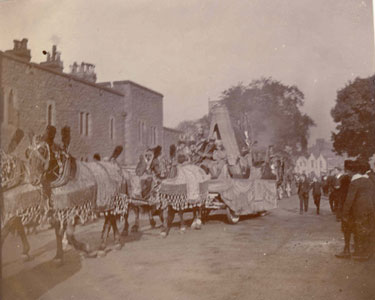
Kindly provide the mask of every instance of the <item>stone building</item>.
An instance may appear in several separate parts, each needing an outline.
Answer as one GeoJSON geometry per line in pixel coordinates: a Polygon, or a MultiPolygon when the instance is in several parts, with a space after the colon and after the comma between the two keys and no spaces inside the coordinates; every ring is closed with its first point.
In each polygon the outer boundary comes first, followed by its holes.
{"type": "MultiPolygon", "coordinates": [[[[96,83],[96,75],[92,64],[84,63],[80,65],[74,63],[69,74],[63,72],[63,65],[60,54],[54,45],[51,54],[47,53],[47,60],[39,64],[30,62],[31,54],[27,46],[27,38],[20,41],[15,40],[13,49],[0,53],[0,64],[1,148],[6,149],[11,137],[17,128],[22,129],[26,135],[15,151],[22,155],[29,142],[27,136],[29,130],[39,135],[49,123],[57,128],[56,142],[60,142],[60,130],[65,126],[70,126],[71,136],[70,152],[78,159],[86,161],[92,160],[93,154],[98,153],[103,157],[109,157],[116,145],[122,145],[124,150],[118,161],[124,165],[133,166],[137,161],[140,153],[148,147],[153,147],[157,145],[164,145],[163,108],[163,95],[131,81],[118,81],[111,83],[96,83]]],[[[176,142],[179,134],[175,134],[176,142]]],[[[169,135],[172,143],[173,138],[169,135]]]]}

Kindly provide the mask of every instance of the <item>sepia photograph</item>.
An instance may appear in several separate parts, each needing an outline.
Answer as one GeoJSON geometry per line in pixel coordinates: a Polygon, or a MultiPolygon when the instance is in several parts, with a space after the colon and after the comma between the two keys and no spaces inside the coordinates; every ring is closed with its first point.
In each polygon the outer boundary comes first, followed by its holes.
{"type": "Polygon", "coordinates": [[[61,0],[0,0],[0,184],[0,300],[296,300],[314,299],[375,300],[375,0],[61,0]]]}

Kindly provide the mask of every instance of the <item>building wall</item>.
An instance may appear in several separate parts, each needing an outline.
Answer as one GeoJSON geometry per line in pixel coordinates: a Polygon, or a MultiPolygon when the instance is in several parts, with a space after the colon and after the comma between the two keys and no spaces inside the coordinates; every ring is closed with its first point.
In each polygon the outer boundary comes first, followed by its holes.
{"type": "Polygon", "coordinates": [[[133,82],[129,81],[117,81],[113,83],[113,88],[120,92],[124,95],[124,102],[126,114],[127,114],[125,128],[126,133],[125,138],[125,163],[128,165],[135,165],[139,159],[139,155],[146,149],[150,147],[154,147],[158,145],[162,146],[164,145],[163,141],[164,137],[163,132],[163,95],[133,82]]]}
{"type": "MultiPolygon", "coordinates": [[[[70,153],[78,159],[91,160],[94,153],[99,153],[102,157],[110,156],[116,145],[124,145],[125,127],[125,112],[123,103],[124,99],[120,93],[75,79],[68,75],[47,70],[42,67],[15,59],[0,52],[0,102],[2,114],[1,119],[1,147],[6,148],[16,127],[20,128],[26,133],[21,145],[17,148],[16,152],[23,155],[28,142],[27,133],[31,130],[37,134],[41,134],[47,125],[47,117],[48,105],[52,106],[52,123],[57,129],[55,141],[60,143],[60,129],[65,126],[71,126],[71,136],[70,153]],[[8,112],[9,93],[12,93],[16,111],[16,116],[9,123],[8,112]],[[87,136],[85,132],[85,123],[83,127],[84,132],[80,134],[80,116],[82,112],[84,122],[88,113],[89,126],[87,136]],[[113,117],[113,123],[114,135],[112,140],[110,136],[110,121],[113,117]]],[[[125,163],[125,157],[122,153],[119,159],[120,163],[125,163]]]]}
{"type": "Polygon", "coordinates": [[[170,145],[175,144],[176,146],[179,139],[179,138],[182,133],[181,131],[165,127],[163,129],[163,136],[164,134],[163,143],[164,141],[163,148],[163,154],[167,157],[169,157],[169,151],[170,145]]]}
{"type": "Polygon", "coordinates": [[[322,155],[321,154],[316,158],[313,154],[309,154],[311,155],[306,159],[306,158],[302,156],[297,159],[295,169],[296,173],[300,173],[300,174],[304,173],[309,176],[311,175],[315,175],[319,177],[327,173],[327,162],[326,158],[322,155]]]}

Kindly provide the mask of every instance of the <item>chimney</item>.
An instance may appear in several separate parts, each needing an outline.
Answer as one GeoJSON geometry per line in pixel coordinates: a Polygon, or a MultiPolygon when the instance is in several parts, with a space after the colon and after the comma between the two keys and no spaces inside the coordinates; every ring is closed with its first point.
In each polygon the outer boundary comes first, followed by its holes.
{"type": "Polygon", "coordinates": [[[95,65],[83,62],[79,65],[78,66],[77,62],[74,62],[73,65],[70,66],[71,70],[70,74],[78,78],[91,82],[95,83],[97,78],[96,77],[95,69],[95,65]]]}
{"type": "Polygon", "coordinates": [[[63,63],[61,60],[61,53],[56,50],[57,49],[56,45],[53,45],[52,50],[52,54],[48,52],[47,55],[46,61],[39,64],[42,66],[58,72],[62,72],[63,70],[63,63]]]}
{"type": "Polygon", "coordinates": [[[14,40],[14,48],[11,50],[6,50],[5,53],[9,54],[16,57],[28,62],[30,62],[31,58],[31,52],[28,48],[27,50],[27,45],[28,39],[25,38],[20,41],[18,40],[14,40]]]}

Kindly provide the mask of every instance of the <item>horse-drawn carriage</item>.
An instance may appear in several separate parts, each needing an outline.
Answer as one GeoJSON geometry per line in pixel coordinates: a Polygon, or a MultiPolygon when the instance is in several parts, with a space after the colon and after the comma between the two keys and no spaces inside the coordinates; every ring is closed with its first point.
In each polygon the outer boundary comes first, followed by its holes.
{"type": "Polygon", "coordinates": [[[121,245],[122,237],[128,234],[128,216],[131,209],[136,213],[136,219],[132,231],[139,230],[139,215],[141,206],[148,208],[151,227],[156,225],[151,216],[155,213],[159,214],[162,223],[161,234],[167,236],[176,211],[180,217],[180,230],[185,231],[183,213],[193,210],[194,216],[191,228],[200,229],[202,222],[212,210],[226,209],[229,223],[237,223],[241,215],[254,214],[277,207],[276,185],[274,179],[262,177],[260,168],[255,167],[252,162],[251,149],[240,155],[238,140],[229,119],[228,112],[225,107],[219,106],[212,110],[212,120],[210,134],[223,144],[227,155],[226,164],[220,164],[219,172],[212,178],[202,166],[182,161],[175,165],[175,171],[168,170],[164,161],[155,154],[160,154],[160,149],[147,152],[140,158],[145,160],[135,175],[125,170],[115,161],[122,150],[121,146],[117,147],[109,161],[80,162],[76,160],[66,151],[70,138],[62,133],[63,146],[53,150],[54,129],[46,132],[44,138],[33,138],[27,154],[27,163],[11,155],[2,154],[2,158],[10,167],[3,176],[7,175],[7,191],[3,192],[2,207],[3,221],[2,244],[9,230],[16,228],[23,242],[25,256],[30,251],[24,229],[29,224],[40,224],[43,218],[49,220],[55,230],[57,245],[57,258],[61,259],[63,255],[62,240],[65,232],[69,242],[77,249],[90,253],[91,249],[87,244],[77,241],[74,236],[74,227],[78,220],[83,224],[89,219],[95,219],[98,212],[104,212],[105,218],[102,234],[103,243],[100,248],[105,248],[107,236],[112,227],[116,242],[121,245]],[[118,216],[122,216],[125,221],[121,235],[117,227],[118,216]],[[45,175],[51,173],[52,179],[45,175]],[[176,176],[168,176],[172,172],[176,176]]]}

